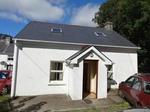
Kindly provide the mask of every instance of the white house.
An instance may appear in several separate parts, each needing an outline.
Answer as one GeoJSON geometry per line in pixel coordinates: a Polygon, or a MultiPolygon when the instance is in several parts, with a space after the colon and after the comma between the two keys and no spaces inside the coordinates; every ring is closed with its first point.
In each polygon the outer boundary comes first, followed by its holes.
{"type": "Polygon", "coordinates": [[[107,78],[110,77],[114,79],[118,84],[112,88],[117,88],[119,83],[124,80],[128,77],[138,72],[137,69],[137,52],[136,54],[137,47],[133,44],[114,31],[109,28],[107,29],[103,28],[89,27],[71,25],[57,24],[47,23],[41,22],[30,22],[16,37],[15,42],[14,61],[14,65],[12,81],[12,87],[11,96],[28,96],[33,95],[56,94],[66,94],[70,96],[73,100],[78,100],[86,98],[107,98],[107,78]]]}
{"type": "Polygon", "coordinates": [[[13,59],[14,45],[12,39],[12,37],[4,34],[0,34],[0,70],[12,70],[13,66],[13,59]]]}

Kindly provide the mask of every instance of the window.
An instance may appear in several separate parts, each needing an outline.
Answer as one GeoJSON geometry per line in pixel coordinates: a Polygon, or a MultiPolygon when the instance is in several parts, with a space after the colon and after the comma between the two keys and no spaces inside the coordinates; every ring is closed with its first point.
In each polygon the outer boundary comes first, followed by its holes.
{"type": "Polygon", "coordinates": [[[62,31],[62,29],[60,28],[51,28],[51,32],[56,33],[61,33],[62,31]]]}
{"type": "Polygon", "coordinates": [[[130,77],[124,82],[130,86],[132,86],[133,82],[135,78],[134,77],[130,77]]]}
{"type": "Polygon", "coordinates": [[[142,85],[141,86],[141,81],[137,78],[135,78],[132,88],[136,90],[141,91],[142,85]]]}
{"type": "Polygon", "coordinates": [[[50,66],[50,81],[59,81],[63,80],[63,62],[51,61],[50,66]]]}
{"type": "Polygon", "coordinates": [[[150,82],[144,82],[144,92],[148,94],[150,94],[150,82]]]}
{"type": "Polygon", "coordinates": [[[107,75],[108,79],[113,79],[113,65],[107,65],[107,75]]]}
{"type": "Polygon", "coordinates": [[[106,35],[102,32],[94,32],[94,34],[98,37],[105,37],[106,35]]]}
{"type": "Polygon", "coordinates": [[[7,65],[7,70],[11,70],[12,72],[13,68],[13,65],[7,65]]]}
{"type": "Polygon", "coordinates": [[[12,60],[13,62],[13,57],[8,57],[8,60],[11,61],[12,60]]]}

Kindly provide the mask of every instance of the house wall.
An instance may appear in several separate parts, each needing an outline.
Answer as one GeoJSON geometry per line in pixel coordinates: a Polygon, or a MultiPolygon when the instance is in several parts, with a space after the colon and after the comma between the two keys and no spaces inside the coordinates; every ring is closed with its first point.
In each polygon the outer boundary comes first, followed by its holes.
{"type": "MultiPolygon", "coordinates": [[[[82,99],[82,95],[83,73],[83,61],[81,61],[78,66],[77,64],[75,67],[71,66],[67,66],[64,62],[64,79],[62,82],[52,83],[54,82],[49,83],[50,69],[50,61],[63,61],[75,53],[78,52],[81,47],[73,46],[66,46],[67,48],[63,46],[51,46],[41,47],[39,46],[34,48],[31,46],[26,45],[26,47],[19,47],[18,58],[17,75],[15,92],[15,96],[24,96],[33,95],[54,94],[66,94],[70,95],[73,100],[77,100],[82,99]]],[[[117,82],[118,84],[129,76],[134,74],[137,73],[137,54],[135,53],[127,53],[107,52],[103,52],[106,56],[114,62],[114,73],[113,77],[117,82]]],[[[95,60],[99,60],[98,63],[98,92],[97,97],[100,98],[106,98],[107,96],[107,69],[104,62],[101,60],[96,55],[91,58],[92,57],[88,57],[85,59],[95,60]]],[[[117,85],[114,87],[116,88],[119,86],[117,85]]]]}
{"type": "MultiPolygon", "coordinates": [[[[8,60],[8,58],[9,56],[4,54],[0,54],[0,62],[4,61],[5,63],[6,61],[7,65],[13,65],[13,60],[8,60]]],[[[0,70],[6,70],[7,68],[8,67],[1,64],[0,65],[0,70]]]]}
{"type": "Polygon", "coordinates": [[[51,82],[51,83],[49,82],[50,72],[50,61],[63,61],[76,52],[78,51],[74,50],[60,50],[56,49],[34,48],[29,48],[25,47],[21,49],[19,49],[18,58],[17,78],[16,87],[16,96],[34,95],[51,94],[64,94],[68,93],[67,85],[68,83],[68,73],[64,62],[64,76],[63,81],[59,83],[60,82],[55,83],[51,82]]]}
{"type": "Polygon", "coordinates": [[[80,65],[76,65],[75,67],[68,67],[69,69],[68,68],[69,72],[68,77],[69,77],[68,84],[68,93],[71,97],[73,100],[81,100],[82,98],[82,92],[83,84],[82,86],[83,82],[83,61],[78,64],[80,65]]]}
{"type": "Polygon", "coordinates": [[[117,83],[117,85],[111,87],[114,88],[118,88],[118,86],[121,81],[125,81],[128,77],[137,73],[138,73],[137,53],[123,53],[107,52],[102,52],[114,62],[113,69],[113,78],[117,83]]]}
{"type": "MultiPolygon", "coordinates": [[[[5,55],[0,55],[0,62],[4,61],[7,62],[7,57],[9,56],[5,55]]],[[[0,65],[0,70],[6,70],[6,66],[5,66],[1,64],[0,65]]]]}

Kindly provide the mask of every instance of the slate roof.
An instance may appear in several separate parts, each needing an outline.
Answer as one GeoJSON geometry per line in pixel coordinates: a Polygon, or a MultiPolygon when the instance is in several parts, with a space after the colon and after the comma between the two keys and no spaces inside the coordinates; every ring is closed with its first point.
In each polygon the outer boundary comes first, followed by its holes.
{"type": "Polygon", "coordinates": [[[136,45],[135,45],[114,31],[109,31],[103,28],[92,27],[80,26],[73,25],[59,24],[42,22],[32,21],[34,22],[30,22],[22,31],[17,34],[16,38],[21,40],[28,39],[26,40],[41,41],[58,42],[67,43],[82,44],[86,45],[103,46],[114,46],[132,48],[137,48],[136,45]],[[51,28],[60,28],[62,29],[62,33],[55,33],[51,32],[51,28]],[[96,32],[101,32],[105,34],[105,36],[102,36],[98,37],[93,33],[96,32]]]}
{"type": "MultiPolygon", "coordinates": [[[[14,44],[12,43],[8,46],[7,46],[3,44],[4,48],[3,46],[3,49],[0,49],[0,54],[5,54],[11,56],[13,56],[14,50],[14,44]]],[[[2,44],[0,42],[0,48],[2,44]]]]}

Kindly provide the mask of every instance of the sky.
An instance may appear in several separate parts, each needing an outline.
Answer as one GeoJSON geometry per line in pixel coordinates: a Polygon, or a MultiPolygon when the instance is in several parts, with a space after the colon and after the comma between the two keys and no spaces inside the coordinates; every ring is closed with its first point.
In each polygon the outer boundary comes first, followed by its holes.
{"type": "Polygon", "coordinates": [[[105,0],[0,0],[0,33],[7,34],[13,36],[14,36],[22,29],[31,21],[39,21],[52,23],[56,23],[69,24],[87,26],[98,26],[93,22],[92,21],[92,17],[93,19],[95,13],[99,10],[99,8],[104,1],[105,3],[105,0]]]}

